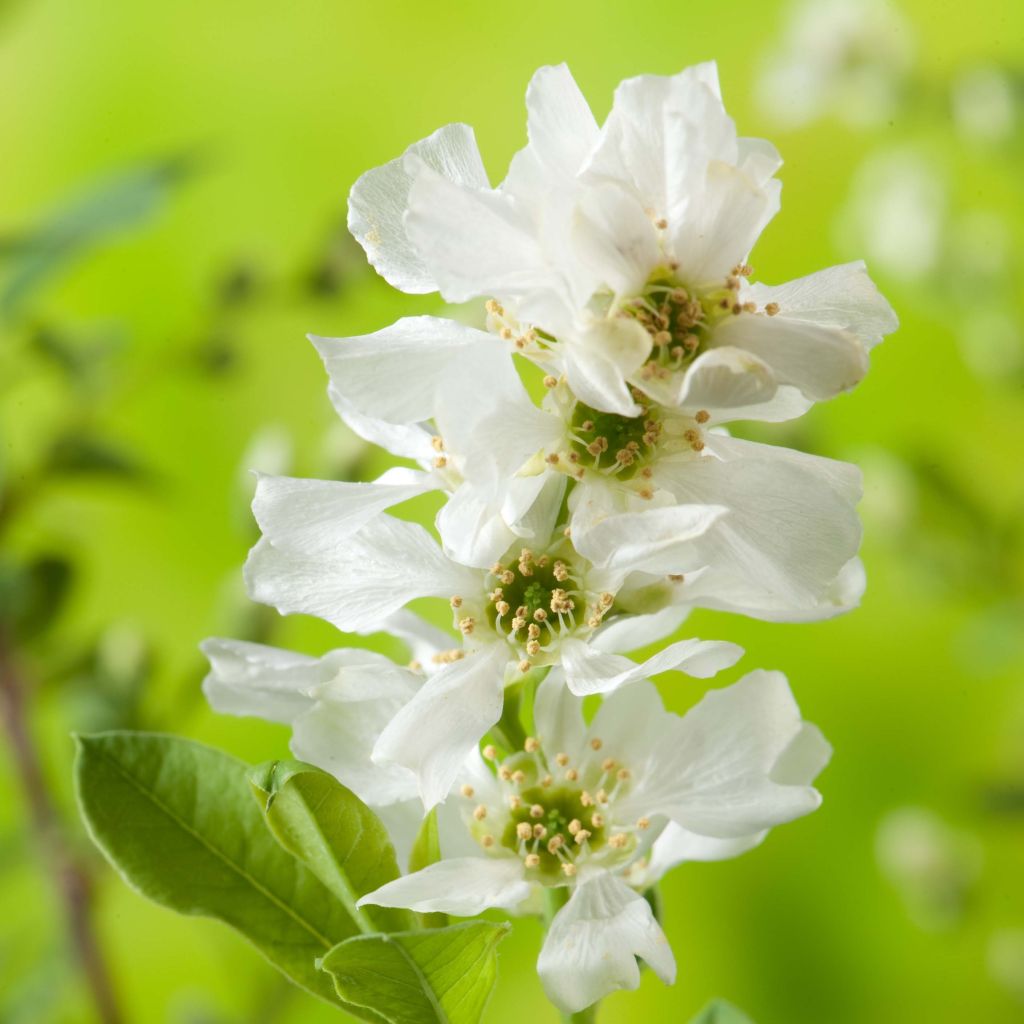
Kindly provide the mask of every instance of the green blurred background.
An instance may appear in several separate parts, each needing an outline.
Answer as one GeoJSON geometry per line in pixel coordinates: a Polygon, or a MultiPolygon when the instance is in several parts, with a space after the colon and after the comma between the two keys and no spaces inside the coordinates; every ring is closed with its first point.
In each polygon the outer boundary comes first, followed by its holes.
{"type": "MultiPolygon", "coordinates": [[[[819,814],[775,832],[761,850],[733,862],[681,867],[665,885],[665,923],[680,969],[674,989],[646,974],[640,992],[609,998],[601,1021],[686,1020],[711,996],[726,996],[762,1024],[1024,1021],[1024,327],[1021,172],[1024,143],[1024,7],[1012,2],[780,3],[463,3],[188,0],[167,4],[106,0],[24,0],[0,5],[0,614],[4,654],[0,796],[0,1019],[7,1024],[99,1021],[67,919],[71,903],[100,948],[125,1021],[183,1024],[317,1024],[340,1016],[282,981],[240,938],[214,922],[176,917],[129,892],[87,843],[72,807],[70,732],[122,727],[177,731],[257,762],[286,752],[285,729],[213,715],[202,703],[197,643],[208,634],[243,636],[317,653],[343,642],[325,625],[247,605],[239,568],[253,536],[248,469],[368,479],[387,465],[335,422],[319,362],[304,335],[367,333],[406,313],[442,311],[438,299],[400,296],[373,275],[344,231],[346,192],[355,178],[449,120],[473,123],[493,181],[524,139],[523,89],[537,65],[567,60],[600,118],[619,79],[717,58],[728,108],[744,134],[773,138],[783,153],[783,209],[752,255],[757,277],[774,283],[861,255],[903,319],[860,388],[794,423],[746,433],[863,464],[868,591],[861,610],[828,624],[767,625],[713,612],[692,617],[695,634],[744,643],[749,655],[728,678],[757,665],[786,670],[804,709],[836,746],[819,814]]],[[[533,970],[540,928],[521,920],[502,948],[500,978],[488,1021],[554,1020],[533,970]]],[[[671,707],[685,709],[705,687],[681,676],[660,681],[671,707]]]]}

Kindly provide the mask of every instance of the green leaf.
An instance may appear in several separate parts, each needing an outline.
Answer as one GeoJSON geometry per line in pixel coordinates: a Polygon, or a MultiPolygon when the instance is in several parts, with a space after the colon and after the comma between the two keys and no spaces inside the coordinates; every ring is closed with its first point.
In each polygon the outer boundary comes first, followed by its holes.
{"type": "Polygon", "coordinates": [[[360,930],[345,908],[310,870],[289,855],[268,832],[247,780],[248,766],[221,752],[191,741],[164,735],[127,732],[110,732],[76,738],[75,784],[80,807],[91,837],[130,886],[153,901],[184,914],[215,917],[239,931],[288,977],[307,990],[369,1021],[380,1021],[380,1016],[362,1008],[347,1006],[315,964],[318,957],[360,930]]]}
{"type": "Polygon", "coordinates": [[[497,945],[509,929],[509,925],[486,922],[469,922],[442,929],[358,937],[342,942],[324,957],[319,966],[333,977],[339,995],[349,1004],[372,1008],[390,1024],[475,1024],[479,1021],[497,977],[497,945]]]}
{"type": "MultiPolygon", "coordinates": [[[[424,818],[410,853],[409,864],[410,873],[418,871],[441,860],[440,840],[437,821],[437,810],[435,806],[424,818]]],[[[439,913],[427,913],[418,915],[423,923],[429,928],[441,928],[447,926],[450,920],[447,914],[439,913]]]]}
{"type": "Polygon", "coordinates": [[[731,1004],[721,999],[711,1001],[689,1024],[753,1024],[752,1020],[731,1004]]]}
{"type": "Polygon", "coordinates": [[[13,313],[37,290],[59,272],[108,236],[146,219],[160,207],[173,187],[194,171],[195,159],[177,156],[132,169],[102,183],[54,215],[31,234],[27,240],[16,248],[7,282],[0,293],[0,308],[5,313],[13,313]]]}
{"type": "Polygon", "coordinates": [[[17,639],[23,642],[34,638],[49,629],[64,606],[73,581],[74,571],[73,565],[61,555],[42,554],[25,565],[8,562],[0,563],[0,619],[17,639]]]}
{"type": "Polygon", "coordinates": [[[248,777],[272,834],[286,850],[305,864],[348,910],[363,932],[398,931],[413,928],[416,922],[410,911],[375,907],[358,908],[355,903],[361,897],[401,875],[393,847],[385,827],[367,806],[332,776],[312,766],[296,761],[273,761],[250,770],[248,777]]]}

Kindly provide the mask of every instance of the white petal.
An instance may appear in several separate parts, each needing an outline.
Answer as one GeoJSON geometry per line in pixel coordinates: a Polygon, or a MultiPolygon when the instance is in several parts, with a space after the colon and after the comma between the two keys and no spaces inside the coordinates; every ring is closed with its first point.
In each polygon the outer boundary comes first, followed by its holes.
{"type": "MultiPolygon", "coordinates": [[[[437,286],[419,255],[408,240],[403,221],[413,180],[404,155],[362,175],[350,192],[348,222],[349,230],[365,250],[370,263],[393,286],[409,293],[424,293],[437,290],[437,286]]],[[[406,150],[437,172],[450,180],[475,187],[486,187],[488,183],[472,129],[463,124],[450,124],[406,150]]]]}
{"type": "Polygon", "coordinates": [[[359,412],[357,408],[331,385],[328,390],[330,401],[347,427],[360,438],[397,456],[414,460],[425,466],[429,465],[437,454],[432,446],[432,433],[419,424],[396,424],[359,412]]]}
{"type": "Polygon", "coordinates": [[[676,631],[689,615],[690,609],[680,606],[670,606],[654,613],[645,615],[622,615],[608,621],[591,638],[591,646],[598,650],[614,653],[634,650],[662,640],[676,631]]]}
{"type": "Polygon", "coordinates": [[[654,225],[637,198],[617,185],[609,183],[586,190],[580,199],[572,227],[572,242],[578,258],[598,282],[619,295],[631,295],[641,291],[651,273],[663,259],[654,225]]]}
{"type": "Polygon", "coordinates": [[[306,539],[311,535],[301,527],[301,508],[291,510],[296,519],[285,523],[261,524],[267,532],[251,551],[244,570],[250,597],[275,607],[283,614],[302,613],[322,617],[344,631],[369,632],[383,628],[386,618],[419,596],[445,597],[470,591],[480,583],[477,573],[448,560],[423,526],[382,515],[354,534],[324,530],[317,534],[317,544],[295,543],[296,532],[306,539]]]}
{"type": "Polygon", "coordinates": [[[463,564],[483,568],[490,566],[503,555],[515,540],[516,535],[510,527],[499,515],[500,503],[503,496],[492,486],[477,487],[467,482],[460,485],[437,513],[436,524],[446,554],[463,564]]]}
{"type": "Polygon", "coordinates": [[[537,689],[534,706],[534,718],[537,737],[547,751],[572,752],[582,749],[585,729],[582,701],[570,692],[560,671],[556,668],[551,671],[537,689]]]}
{"type": "Polygon", "coordinates": [[[428,810],[446,797],[468,755],[486,731],[501,716],[505,669],[509,661],[507,645],[499,642],[472,653],[436,672],[384,730],[374,749],[374,760],[381,763],[392,762],[410,768],[418,776],[421,799],[428,810]]]}
{"type": "Polygon", "coordinates": [[[401,640],[409,650],[413,659],[425,665],[430,665],[433,655],[451,648],[452,639],[450,635],[430,624],[409,610],[402,609],[389,616],[383,623],[383,631],[387,632],[401,640]]]}
{"type": "Polygon", "coordinates": [[[866,350],[854,334],[841,328],[804,321],[757,314],[747,314],[728,318],[714,331],[711,344],[740,348],[752,353],[769,366],[780,383],[796,386],[807,397],[817,401],[826,400],[852,388],[862,379],[868,368],[866,350]]]}
{"type": "Polygon", "coordinates": [[[525,879],[525,869],[519,859],[511,855],[506,858],[466,857],[440,861],[416,872],[397,879],[362,897],[358,902],[359,906],[367,904],[389,907],[402,907],[423,913],[445,913],[468,917],[490,908],[512,910],[530,895],[531,887],[525,879]]]}
{"type": "Polygon", "coordinates": [[[696,358],[683,377],[676,404],[688,410],[708,410],[716,420],[722,418],[719,411],[760,405],[774,399],[778,386],[774,374],[768,365],[751,353],[739,348],[720,347],[708,350],[696,358]]]}
{"type": "Polygon", "coordinates": [[[682,863],[719,861],[739,856],[760,845],[768,834],[765,830],[750,836],[725,839],[705,836],[689,831],[670,821],[655,840],[651,847],[646,866],[642,872],[633,871],[629,873],[630,882],[635,885],[651,886],[657,883],[667,871],[682,863]]]}
{"type": "Polygon", "coordinates": [[[725,462],[713,457],[682,461],[662,460],[658,467],[658,482],[672,491],[679,502],[718,502],[730,511],[694,542],[703,556],[706,571],[689,575],[678,591],[678,600],[762,617],[798,619],[833,603],[831,594],[840,573],[857,551],[861,534],[854,503],[859,492],[859,475],[854,467],[828,460],[803,461],[796,452],[709,436],[706,456],[719,441],[725,441],[735,455],[725,462]]]}
{"type": "Polygon", "coordinates": [[[553,173],[568,178],[576,175],[597,137],[598,128],[590,108],[566,65],[541,67],[533,76],[525,93],[528,116],[527,126],[530,145],[539,162],[553,173]]]}
{"type": "Polygon", "coordinates": [[[674,982],[676,969],[671,949],[646,900],[609,873],[601,872],[578,885],[569,902],[557,913],[552,921],[538,960],[538,972],[548,998],[564,1013],[576,1013],[616,990],[637,988],[641,979],[636,957],[644,959],[666,985],[674,982]]]}
{"type": "Polygon", "coordinates": [[[584,526],[582,521],[587,512],[586,506],[579,507],[579,517],[574,513],[572,522],[573,540],[578,551],[600,568],[647,572],[660,575],[690,573],[708,563],[700,544],[694,543],[730,510],[722,504],[682,504],[609,516],[584,526]]]}
{"type": "Polygon", "coordinates": [[[654,746],[636,787],[616,809],[624,816],[663,814],[689,830],[712,837],[729,838],[745,837],[814,811],[820,804],[820,795],[807,784],[785,785],[773,781],[772,773],[780,757],[802,729],[799,712],[783,674],[757,670],[726,689],[711,691],[654,746]]]}
{"type": "Polygon", "coordinates": [[[557,275],[548,264],[530,221],[508,195],[483,189],[462,187],[424,168],[417,176],[409,195],[409,209],[405,221],[407,233],[437,281],[442,295],[450,302],[461,302],[481,295],[515,296],[531,290],[558,290],[557,275]]]}
{"type": "Polygon", "coordinates": [[[200,648],[209,661],[210,670],[203,682],[203,691],[212,708],[218,712],[243,716],[254,716],[287,724],[313,704],[309,691],[325,677],[319,659],[259,644],[223,638],[210,638],[201,643],[200,648]]]}
{"type": "Polygon", "coordinates": [[[645,764],[656,741],[677,722],[677,717],[665,711],[663,703],[656,687],[648,681],[641,681],[606,696],[602,701],[587,731],[586,740],[597,738],[601,740],[601,750],[595,753],[583,742],[575,748],[583,750],[581,761],[600,764],[606,757],[612,756],[621,763],[629,765],[645,764]]]}
{"type": "Polygon", "coordinates": [[[650,335],[633,319],[615,317],[593,320],[581,334],[570,338],[564,348],[565,370],[570,388],[579,400],[596,409],[629,417],[639,415],[640,409],[629,392],[626,382],[639,368],[650,353],[652,342],[650,335]]]}
{"type": "Polygon", "coordinates": [[[288,546],[306,549],[321,549],[334,543],[339,536],[355,533],[385,509],[436,488],[436,484],[425,474],[407,470],[392,479],[397,482],[382,482],[386,477],[373,483],[326,481],[257,474],[257,486],[252,505],[253,513],[264,532],[272,537],[288,536],[288,546]]]}
{"type": "Polygon", "coordinates": [[[871,280],[862,260],[833,267],[775,287],[759,284],[752,285],[743,293],[761,306],[773,301],[781,307],[778,316],[785,320],[797,320],[844,329],[855,335],[864,347],[869,350],[882,340],[884,336],[896,330],[899,324],[896,314],[871,280]]]}
{"type": "Polygon", "coordinates": [[[773,781],[786,785],[810,785],[829,762],[831,758],[832,748],[817,726],[805,722],[798,733],[779,757],[771,772],[773,781]]]}
{"type": "Polygon", "coordinates": [[[464,374],[472,356],[483,383],[522,389],[507,351],[495,336],[448,319],[429,316],[404,317],[382,330],[366,335],[344,338],[310,337],[324,363],[331,381],[332,395],[337,394],[364,415],[398,424],[412,424],[432,419],[437,411],[439,393],[447,381],[464,374]]]}
{"type": "Polygon", "coordinates": [[[773,180],[759,185],[743,171],[725,162],[714,160],[707,166],[699,193],[692,200],[673,233],[673,247],[679,266],[678,273],[681,279],[697,284],[724,281],[732,268],[743,261],[763,229],[779,209],[780,182],[773,180]]]}
{"type": "Polygon", "coordinates": [[[742,656],[743,650],[732,643],[689,639],[671,645],[640,664],[620,655],[600,652],[583,641],[569,640],[560,645],[561,660],[569,690],[580,696],[609,691],[668,670],[678,670],[699,678],[708,678],[735,663],[742,656]]]}

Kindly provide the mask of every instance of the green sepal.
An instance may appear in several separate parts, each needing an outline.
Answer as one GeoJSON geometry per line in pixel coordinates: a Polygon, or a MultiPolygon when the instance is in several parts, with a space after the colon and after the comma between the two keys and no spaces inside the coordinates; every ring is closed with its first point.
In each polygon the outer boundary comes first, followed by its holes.
{"type": "Polygon", "coordinates": [[[497,977],[497,944],[507,933],[510,925],[478,921],[425,931],[361,936],[342,942],[319,961],[320,968],[333,978],[339,996],[349,1004],[371,1008],[390,1024],[478,1024],[497,977]]]}
{"type": "MultiPolygon", "coordinates": [[[[410,853],[409,868],[410,873],[421,870],[441,860],[440,840],[437,819],[437,810],[435,806],[424,818],[410,853]]],[[[450,920],[447,914],[434,912],[417,915],[424,926],[430,928],[441,928],[447,926],[450,920]]]]}

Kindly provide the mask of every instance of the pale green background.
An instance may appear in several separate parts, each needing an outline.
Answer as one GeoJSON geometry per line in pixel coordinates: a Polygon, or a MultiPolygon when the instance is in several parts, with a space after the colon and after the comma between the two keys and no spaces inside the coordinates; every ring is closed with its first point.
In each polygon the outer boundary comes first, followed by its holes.
{"type": "MultiPolygon", "coordinates": [[[[240,463],[257,430],[277,423],[293,438],[296,474],[317,474],[332,414],[307,332],[341,335],[371,331],[406,313],[440,310],[436,297],[402,297],[361,268],[358,252],[343,250],[344,285],[335,296],[311,298],[301,282],[343,222],[346,193],[355,177],[449,120],[472,123],[494,181],[524,138],[523,89],[537,65],[567,60],[600,117],[619,79],[717,57],[728,107],[744,133],[771,137],[783,151],[783,208],[752,257],[760,278],[777,282],[859,254],[832,230],[856,166],[869,154],[909,139],[926,139],[956,173],[955,203],[995,208],[1021,243],[1020,146],[965,148],[941,114],[906,116],[862,133],[829,118],[794,132],[781,129],[752,98],[756,69],[783,22],[779,3],[410,2],[30,0],[4,5],[0,31],[0,227],[25,228],[102,176],[172,152],[196,151],[203,167],[152,223],[101,248],[34,300],[33,313],[90,335],[114,329],[126,340],[97,410],[98,425],[157,469],[158,481],[145,491],[80,481],[51,486],[10,540],[21,549],[70,551],[82,574],[51,642],[72,647],[114,623],[129,623],[155,647],[157,663],[142,700],[142,723],[213,742],[255,762],[285,752],[285,730],[212,715],[200,700],[198,641],[238,627],[239,569],[249,542],[240,463]],[[264,284],[247,307],[217,311],[217,280],[243,264],[264,284]],[[211,335],[230,338],[238,352],[231,372],[202,374],[195,352],[211,335]]],[[[948,307],[924,288],[875,274],[904,321],[856,392],[815,410],[804,424],[765,435],[842,458],[879,448],[946,476],[973,504],[965,511],[936,488],[893,520],[892,474],[868,470],[864,552],[871,583],[861,610],[825,625],[769,625],[703,612],[691,621],[698,636],[734,639],[749,649],[743,665],[785,669],[807,716],[820,724],[836,748],[819,814],[775,832],[762,849],[738,861],[680,868],[665,885],[666,925],[680,969],[674,989],[646,974],[640,992],[609,998],[601,1021],[685,1020],[713,995],[727,996],[762,1024],[883,1024],[1021,1021],[1024,1007],[989,977],[985,954],[993,929],[1024,926],[1024,814],[991,811],[984,794],[993,786],[1024,786],[1024,699],[1020,631],[1023,388],[1020,376],[979,378],[967,368],[948,307]],[[874,859],[875,828],[889,809],[921,804],[976,836],[984,851],[983,873],[959,922],[939,932],[919,928],[874,859]]],[[[317,1024],[340,1016],[285,986],[244,942],[216,923],[178,917],[143,901],[102,870],[98,922],[129,1022],[317,1024]]],[[[0,1016],[6,1021],[86,1022],[95,1019],[65,951],[59,905],[24,824],[24,803],[5,754],[0,754],[0,1016]]],[[[937,85],[979,57],[1024,68],[1024,8],[1009,1],[904,3],[917,37],[919,75],[937,85]]],[[[5,384],[0,422],[7,472],[16,472],[72,400],[50,371],[5,384]]],[[[31,721],[53,786],[71,816],[69,731],[105,721],[80,689],[68,693],[41,679],[31,721]]],[[[522,920],[502,947],[500,979],[487,1021],[554,1020],[533,971],[540,929],[522,920]]],[[[276,642],[315,652],[338,642],[322,623],[292,619],[272,635],[276,642]]],[[[678,676],[661,686],[674,708],[688,707],[704,687],[678,676]]],[[[386,464],[375,455],[359,468],[370,475],[386,464]]]]}

